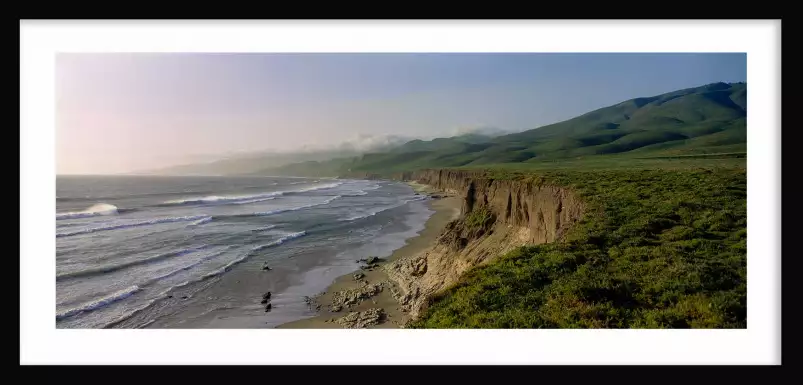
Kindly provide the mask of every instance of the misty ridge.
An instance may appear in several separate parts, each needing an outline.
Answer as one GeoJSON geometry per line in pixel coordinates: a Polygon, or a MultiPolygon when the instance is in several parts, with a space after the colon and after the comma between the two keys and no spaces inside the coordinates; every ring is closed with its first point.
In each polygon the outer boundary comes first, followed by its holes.
{"type": "MultiPolygon", "coordinates": [[[[388,134],[382,135],[358,134],[356,136],[336,144],[325,146],[303,146],[294,150],[272,150],[241,152],[230,152],[222,154],[206,154],[192,156],[182,164],[153,169],[138,170],[126,174],[133,175],[216,175],[259,174],[265,171],[296,163],[303,164],[309,162],[323,162],[338,159],[349,159],[370,153],[387,152],[409,143],[429,141],[447,138],[429,137],[418,137],[388,134]]],[[[492,126],[477,126],[473,127],[461,127],[453,130],[447,137],[463,137],[480,141],[517,132],[517,130],[507,130],[492,126]]]]}
{"type": "Polygon", "coordinates": [[[703,154],[729,154],[740,157],[746,150],[746,82],[729,83],[717,82],[656,95],[638,97],[591,111],[567,120],[521,131],[513,132],[485,126],[453,130],[451,137],[414,138],[392,135],[376,136],[362,135],[329,147],[306,147],[293,152],[267,152],[234,156],[208,163],[172,167],[150,172],[163,175],[245,175],[335,177],[384,174],[435,167],[472,167],[499,164],[553,162],[600,157],[653,157],[696,156],[703,154]]]}

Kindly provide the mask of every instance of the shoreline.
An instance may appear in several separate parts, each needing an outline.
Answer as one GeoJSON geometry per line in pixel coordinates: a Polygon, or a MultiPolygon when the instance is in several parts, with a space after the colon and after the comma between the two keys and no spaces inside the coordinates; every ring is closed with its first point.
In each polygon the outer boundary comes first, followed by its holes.
{"type": "Polygon", "coordinates": [[[277,325],[276,328],[298,329],[333,329],[346,328],[335,321],[350,314],[355,318],[357,311],[361,314],[371,313],[370,309],[381,308],[383,315],[380,322],[356,327],[373,328],[398,328],[405,324],[409,317],[407,313],[401,312],[400,305],[393,295],[398,289],[381,267],[385,263],[407,256],[418,254],[431,246],[448,223],[459,216],[462,201],[457,197],[447,195],[429,186],[413,182],[407,182],[417,193],[437,196],[427,203],[428,208],[435,211],[426,221],[423,230],[406,241],[405,245],[396,250],[387,258],[382,260],[377,267],[369,270],[360,270],[339,277],[317,297],[310,300],[310,305],[318,308],[318,314],[312,317],[277,325]],[[353,296],[362,291],[362,299],[352,298],[357,302],[349,306],[338,306],[333,302],[342,302],[344,294],[353,296]],[[362,273],[361,279],[355,279],[355,275],[362,273]]]}

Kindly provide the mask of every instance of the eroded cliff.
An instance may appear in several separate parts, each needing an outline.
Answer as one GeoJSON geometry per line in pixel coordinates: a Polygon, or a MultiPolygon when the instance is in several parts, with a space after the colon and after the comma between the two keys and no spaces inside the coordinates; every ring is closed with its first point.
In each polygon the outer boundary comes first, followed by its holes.
{"type": "Polygon", "coordinates": [[[419,182],[458,196],[463,200],[460,217],[448,224],[434,245],[419,254],[401,258],[388,264],[385,268],[390,278],[396,282],[403,291],[397,296],[405,311],[409,311],[411,317],[415,318],[425,309],[430,298],[439,291],[455,283],[462,274],[470,268],[490,261],[520,246],[550,242],[560,239],[572,225],[582,217],[584,210],[582,202],[568,189],[531,180],[516,180],[494,179],[482,172],[451,170],[425,170],[397,175],[393,179],[419,182]]]}

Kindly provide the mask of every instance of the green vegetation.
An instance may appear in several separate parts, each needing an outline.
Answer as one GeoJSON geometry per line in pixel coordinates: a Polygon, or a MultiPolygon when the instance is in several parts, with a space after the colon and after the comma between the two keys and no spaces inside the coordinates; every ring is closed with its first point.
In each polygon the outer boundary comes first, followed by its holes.
{"type": "Polygon", "coordinates": [[[479,230],[485,230],[492,225],[495,219],[494,215],[491,210],[484,206],[482,206],[468,213],[464,219],[464,223],[467,229],[471,232],[476,232],[479,230]]]}
{"type": "MultiPolygon", "coordinates": [[[[746,328],[746,177],[743,158],[740,166],[727,168],[721,167],[643,170],[636,167],[579,171],[537,172],[498,168],[488,172],[489,177],[564,185],[576,191],[587,204],[587,213],[562,241],[517,249],[487,265],[470,270],[453,286],[438,296],[420,318],[409,326],[415,328],[746,328]]],[[[485,214],[471,214],[465,220],[475,223],[485,214]]]]}
{"type": "MultiPolygon", "coordinates": [[[[718,153],[746,153],[746,83],[715,83],[699,87],[681,90],[657,96],[632,99],[612,106],[596,110],[566,121],[518,133],[495,137],[471,135],[435,139],[430,141],[415,140],[384,152],[364,154],[347,162],[339,161],[329,169],[335,175],[390,173],[440,167],[473,167],[512,163],[531,163],[575,161],[584,162],[588,157],[614,156],[624,159],[718,153]]],[[[295,169],[299,173],[313,168],[295,169]]]]}

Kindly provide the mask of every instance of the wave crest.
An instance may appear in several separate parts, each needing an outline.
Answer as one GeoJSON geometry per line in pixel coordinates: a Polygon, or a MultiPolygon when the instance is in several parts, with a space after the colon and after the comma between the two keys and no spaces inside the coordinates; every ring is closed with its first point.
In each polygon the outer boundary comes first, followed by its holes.
{"type": "Polygon", "coordinates": [[[98,309],[128,297],[141,290],[139,286],[135,285],[113,293],[96,300],[84,304],[78,307],[69,309],[65,311],[57,313],[56,318],[57,321],[75,315],[79,313],[86,312],[98,309]]]}
{"type": "Polygon", "coordinates": [[[215,271],[206,274],[200,278],[201,280],[211,278],[222,274],[228,271],[235,265],[242,262],[253,255],[258,251],[270,247],[280,245],[285,242],[306,235],[306,231],[300,231],[302,232],[290,233],[270,243],[252,248],[250,252],[246,253],[238,259],[233,260],[219,269],[215,271]]]}
{"type": "Polygon", "coordinates": [[[256,212],[252,214],[254,215],[261,216],[272,215],[286,212],[291,211],[295,211],[313,207],[325,205],[330,203],[333,201],[342,197],[341,195],[337,195],[327,200],[319,203],[316,203],[297,207],[276,209],[274,210],[262,212],[256,212]]]}
{"type": "Polygon", "coordinates": [[[306,235],[308,233],[305,231],[301,231],[299,232],[286,234],[286,235],[274,241],[267,244],[257,246],[252,248],[251,251],[253,253],[261,250],[267,248],[275,246],[280,245],[286,241],[301,237],[306,235]]]}
{"type": "Polygon", "coordinates": [[[183,217],[174,217],[160,218],[144,221],[124,223],[120,223],[111,225],[86,228],[74,231],[57,233],[55,237],[66,237],[103,231],[115,230],[120,229],[153,225],[157,224],[188,221],[196,221],[212,217],[206,216],[185,216],[183,217]]]}
{"type": "Polygon", "coordinates": [[[174,257],[196,252],[200,250],[206,249],[209,245],[201,245],[195,247],[164,253],[141,259],[133,260],[113,265],[108,265],[90,269],[74,271],[56,275],[56,281],[72,278],[82,277],[112,272],[130,267],[149,263],[172,257],[174,257]]]}
{"type": "Polygon", "coordinates": [[[197,197],[174,200],[163,202],[160,206],[194,205],[219,204],[217,205],[228,204],[248,204],[271,200],[286,194],[294,194],[333,188],[341,185],[343,183],[331,183],[321,185],[313,186],[296,190],[279,191],[250,195],[214,196],[197,197]]]}
{"type": "Polygon", "coordinates": [[[243,204],[252,203],[275,199],[278,196],[284,193],[280,191],[268,193],[252,195],[238,196],[209,196],[194,198],[190,198],[167,201],[160,204],[164,206],[191,205],[198,204],[243,204]]]}
{"type": "Polygon", "coordinates": [[[103,203],[98,203],[82,211],[72,212],[56,213],[56,220],[83,218],[104,215],[115,215],[119,212],[117,206],[109,204],[103,203]]]}
{"type": "Polygon", "coordinates": [[[425,196],[419,196],[421,197],[412,198],[390,206],[383,207],[366,212],[340,219],[340,221],[351,221],[370,217],[378,214],[382,212],[402,206],[409,203],[419,201],[425,200],[428,198],[425,196]]]}
{"type": "Polygon", "coordinates": [[[196,227],[212,221],[213,219],[213,217],[209,216],[210,217],[206,217],[193,222],[186,226],[191,227],[196,227]]]}

